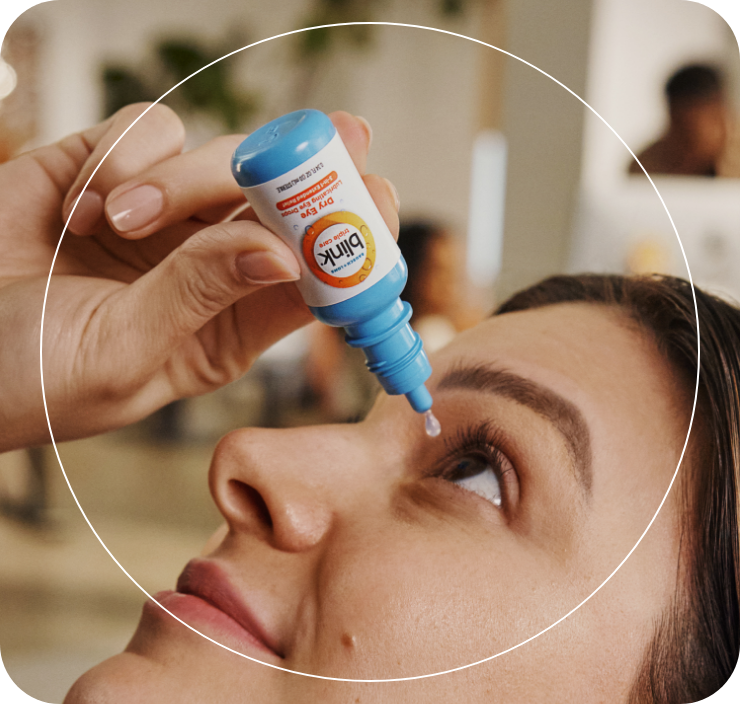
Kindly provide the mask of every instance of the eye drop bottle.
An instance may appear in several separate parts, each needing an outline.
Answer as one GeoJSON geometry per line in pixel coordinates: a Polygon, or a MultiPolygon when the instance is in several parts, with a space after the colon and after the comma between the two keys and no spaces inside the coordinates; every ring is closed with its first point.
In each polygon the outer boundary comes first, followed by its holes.
{"type": "Polygon", "coordinates": [[[261,222],[291,247],[301,265],[301,278],[296,284],[314,316],[329,326],[345,327],[347,344],[363,349],[369,370],[376,376],[387,393],[395,395],[404,394],[416,412],[425,413],[430,424],[432,399],[424,384],[432,372],[420,339],[408,323],[412,313],[410,305],[399,298],[407,279],[407,267],[399,249],[383,220],[337,131],[327,115],[315,110],[300,110],[273,120],[247,137],[236,150],[232,159],[232,173],[261,222]]]}

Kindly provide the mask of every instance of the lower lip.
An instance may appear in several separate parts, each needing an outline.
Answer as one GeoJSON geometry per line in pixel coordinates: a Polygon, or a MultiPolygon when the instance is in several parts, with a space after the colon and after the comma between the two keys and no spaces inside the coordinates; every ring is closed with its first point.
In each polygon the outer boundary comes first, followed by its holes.
{"type": "MultiPolygon", "coordinates": [[[[175,616],[193,628],[212,638],[217,642],[247,655],[257,652],[263,656],[267,654],[274,659],[280,657],[254,635],[243,627],[229,615],[197,596],[166,590],[153,595],[153,599],[175,616]]],[[[171,622],[167,613],[149,599],[144,606],[144,615],[171,622]]]]}

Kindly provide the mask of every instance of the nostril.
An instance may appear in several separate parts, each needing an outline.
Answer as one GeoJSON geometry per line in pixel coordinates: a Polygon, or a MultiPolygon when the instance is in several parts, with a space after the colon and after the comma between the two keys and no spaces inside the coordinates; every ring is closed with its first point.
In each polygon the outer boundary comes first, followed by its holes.
{"type": "Polygon", "coordinates": [[[230,480],[229,484],[230,502],[234,511],[241,515],[252,514],[262,524],[271,529],[273,525],[271,516],[268,508],[260,493],[255,489],[249,485],[237,480],[230,480]]]}

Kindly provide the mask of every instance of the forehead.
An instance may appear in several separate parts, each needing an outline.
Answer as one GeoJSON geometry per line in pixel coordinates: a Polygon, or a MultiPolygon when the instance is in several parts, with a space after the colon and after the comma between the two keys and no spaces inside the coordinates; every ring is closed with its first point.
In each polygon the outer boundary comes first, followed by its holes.
{"type": "Polygon", "coordinates": [[[588,390],[630,387],[633,381],[642,382],[649,379],[652,385],[666,392],[673,384],[671,371],[648,334],[644,333],[636,323],[618,309],[599,304],[567,303],[492,317],[456,338],[440,356],[443,362],[459,357],[480,363],[516,365],[517,371],[536,375],[538,381],[555,383],[563,390],[588,390]]]}

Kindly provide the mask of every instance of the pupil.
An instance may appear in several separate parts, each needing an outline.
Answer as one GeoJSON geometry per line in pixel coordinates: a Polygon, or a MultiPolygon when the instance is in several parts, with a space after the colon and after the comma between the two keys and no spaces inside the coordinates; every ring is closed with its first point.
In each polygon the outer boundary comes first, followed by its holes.
{"type": "Polygon", "coordinates": [[[475,458],[466,458],[458,462],[456,469],[460,476],[460,478],[464,478],[474,476],[484,471],[487,465],[482,460],[475,458]]]}

